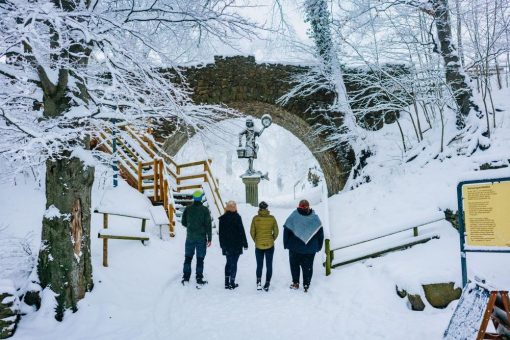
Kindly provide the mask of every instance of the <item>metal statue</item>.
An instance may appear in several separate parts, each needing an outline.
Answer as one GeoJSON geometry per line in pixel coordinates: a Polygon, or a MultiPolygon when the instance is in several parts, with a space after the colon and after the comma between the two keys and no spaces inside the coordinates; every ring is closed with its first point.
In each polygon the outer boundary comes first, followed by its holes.
{"type": "Polygon", "coordinates": [[[268,114],[264,114],[261,119],[262,129],[258,130],[255,127],[253,119],[249,117],[246,120],[246,127],[239,135],[239,146],[237,150],[238,154],[238,158],[247,158],[249,163],[249,167],[245,175],[254,175],[259,174],[264,177],[259,171],[255,171],[253,167],[253,161],[257,158],[257,154],[259,147],[256,142],[256,138],[261,136],[264,130],[269,127],[272,123],[272,117],[268,114]],[[244,135],[245,137],[245,145],[243,149],[242,145],[242,140],[244,135]]]}

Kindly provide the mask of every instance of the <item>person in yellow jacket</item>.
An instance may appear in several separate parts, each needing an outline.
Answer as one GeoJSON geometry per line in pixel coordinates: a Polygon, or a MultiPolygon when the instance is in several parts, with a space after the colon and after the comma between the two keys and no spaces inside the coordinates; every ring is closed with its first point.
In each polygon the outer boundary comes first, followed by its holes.
{"type": "Polygon", "coordinates": [[[257,290],[262,290],[263,288],[266,292],[269,290],[270,282],[272,275],[272,264],[274,252],[274,242],[277,238],[279,233],[277,222],[274,216],[270,215],[268,208],[268,204],[262,200],[259,205],[259,210],[257,215],[252,220],[250,232],[252,238],[255,243],[255,251],[257,266],[256,272],[257,282],[257,290]],[[262,288],[261,281],[264,261],[264,257],[266,262],[266,281],[264,286],[262,288]]]}

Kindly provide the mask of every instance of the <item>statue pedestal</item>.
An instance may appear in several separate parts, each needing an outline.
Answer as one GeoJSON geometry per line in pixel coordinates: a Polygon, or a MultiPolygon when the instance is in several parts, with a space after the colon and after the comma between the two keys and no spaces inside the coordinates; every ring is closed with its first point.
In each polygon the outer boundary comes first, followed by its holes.
{"type": "Polygon", "coordinates": [[[259,202],[258,201],[258,185],[261,181],[261,177],[259,176],[250,176],[245,175],[241,176],[242,180],[245,185],[246,201],[246,203],[250,204],[253,206],[257,207],[259,202]]]}

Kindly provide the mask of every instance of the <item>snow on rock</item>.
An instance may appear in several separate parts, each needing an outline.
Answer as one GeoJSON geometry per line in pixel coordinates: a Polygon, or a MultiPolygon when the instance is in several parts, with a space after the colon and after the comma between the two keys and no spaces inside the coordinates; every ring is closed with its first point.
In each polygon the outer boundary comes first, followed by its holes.
{"type": "Polygon", "coordinates": [[[15,287],[13,281],[4,279],[0,279],[0,338],[6,338],[10,336],[14,333],[17,324],[19,320],[19,316],[20,306],[19,301],[15,287]]]}

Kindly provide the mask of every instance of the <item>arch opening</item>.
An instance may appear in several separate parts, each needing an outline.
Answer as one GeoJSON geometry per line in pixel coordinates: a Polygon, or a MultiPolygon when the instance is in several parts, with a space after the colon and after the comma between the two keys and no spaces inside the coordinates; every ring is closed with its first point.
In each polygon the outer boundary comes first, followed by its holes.
{"type": "MultiPolygon", "coordinates": [[[[314,204],[319,202],[322,198],[322,187],[325,183],[324,178],[320,165],[314,155],[302,141],[280,125],[274,123],[256,140],[259,147],[258,157],[255,161],[254,168],[264,173],[268,172],[270,181],[262,180],[259,185],[259,201],[264,200],[270,201],[272,206],[283,206],[294,205],[296,200],[306,198],[314,204]]],[[[214,175],[219,179],[223,197],[227,200],[231,199],[240,202],[245,202],[244,185],[239,177],[245,172],[248,166],[248,160],[237,158],[236,149],[238,145],[238,133],[245,127],[245,118],[236,118],[219,122],[205,132],[195,135],[187,141],[177,153],[174,158],[179,162],[190,162],[205,158],[211,158],[214,175]]],[[[255,120],[256,129],[261,129],[260,121],[255,120]]]]}
{"type": "MultiPolygon", "coordinates": [[[[328,195],[331,196],[342,190],[348,175],[348,171],[344,171],[337,154],[331,150],[323,151],[326,143],[321,137],[314,135],[312,126],[302,118],[276,105],[266,103],[257,101],[244,101],[242,102],[229,102],[228,106],[240,112],[242,116],[251,116],[255,118],[260,119],[262,115],[267,113],[271,115],[273,119],[273,124],[280,126],[302,142],[313,155],[320,167],[326,184],[328,195]]],[[[193,137],[194,133],[189,131],[177,130],[179,131],[165,131],[171,136],[165,140],[165,151],[172,155],[176,155],[183,146],[193,137]]],[[[226,133],[219,127],[217,134],[221,134],[226,133]]],[[[233,153],[237,147],[237,142],[232,147],[233,153]]],[[[236,133],[240,132],[241,128],[234,132],[236,133]]],[[[256,165],[260,162],[256,161],[256,165]]]]}

